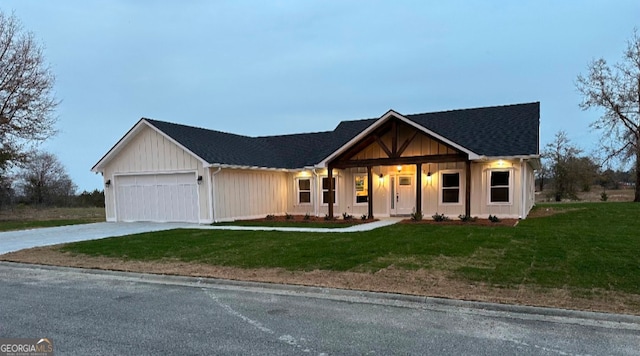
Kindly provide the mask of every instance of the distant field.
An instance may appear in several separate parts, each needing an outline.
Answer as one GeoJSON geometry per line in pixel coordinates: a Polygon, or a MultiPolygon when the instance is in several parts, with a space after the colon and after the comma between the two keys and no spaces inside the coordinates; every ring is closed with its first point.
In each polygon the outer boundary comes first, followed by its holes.
{"type": "Polygon", "coordinates": [[[0,210],[0,231],[16,230],[33,228],[59,226],[89,223],[105,221],[105,212],[104,208],[44,208],[18,207],[13,209],[0,210]]]}
{"type": "MultiPolygon", "coordinates": [[[[613,202],[629,202],[634,200],[634,190],[632,186],[626,189],[609,190],[611,189],[603,190],[602,186],[592,186],[590,192],[579,192],[578,197],[580,201],[589,202],[597,202],[601,201],[601,195],[603,191],[607,193],[608,201],[613,202]]],[[[550,201],[547,195],[551,193],[550,187],[541,192],[536,192],[536,202],[545,202],[550,201]]]]}

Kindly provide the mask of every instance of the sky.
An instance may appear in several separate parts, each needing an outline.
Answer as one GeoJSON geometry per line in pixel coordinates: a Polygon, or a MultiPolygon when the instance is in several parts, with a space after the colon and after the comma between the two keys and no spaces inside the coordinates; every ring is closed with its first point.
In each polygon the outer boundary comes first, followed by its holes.
{"type": "Polygon", "coordinates": [[[55,95],[61,102],[56,111],[58,134],[40,147],[57,155],[80,190],[103,189],[103,179],[89,170],[140,118],[145,117],[250,136],[258,136],[333,130],[340,121],[380,117],[390,109],[407,114],[533,102],[541,102],[540,146],[544,146],[560,130],[566,131],[571,141],[588,153],[596,149],[600,134],[588,126],[602,114],[596,110],[582,111],[578,106],[582,99],[575,86],[576,76],[587,71],[589,62],[600,57],[611,63],[618,62],[635,27],[640,27],[640,0],[411,1],[259,1],[164,0],[50,1],[1,0],[0,11],[14,14],[44,48],[44,54],[56,78],[55,95]]]}

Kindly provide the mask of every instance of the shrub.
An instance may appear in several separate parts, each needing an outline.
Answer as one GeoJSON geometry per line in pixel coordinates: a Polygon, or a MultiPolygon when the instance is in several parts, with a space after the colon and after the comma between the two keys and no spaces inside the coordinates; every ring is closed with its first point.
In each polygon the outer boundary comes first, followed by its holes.
{"type": "Polygon", "coordinates": [[[325,214],[324,219],[326,221],[336,220],[335,219],[335,217],[328,215],[330,214],[325,214]]]}
{"type": "Polygon", "coordinates": [[[306,220],[310,220],[311,217],[309,213],[308,212],[304,215],[303,219],[306,220]]]}
{"type": "Polygon", "coordinates": [[[450,220],[448,217],[443,214],[438,214],[436,211],[436,214],[432,215],[433,220],[437,222],[447,221],[450,220]]]}
{"type": "Polygon", "coordinates": [[[351,215],[346,212],[345,212],[342,214],[343,220],[351,220],[353,219],[353,215],[351,215]]]}
{"type": "Polygon", "coordinates": [[[466,222],[475,222],[477,219],[477,217],[472,217],[464,214],[460,214],[458,217],[461,221],[466,222]]]}
{"type": "Polygon", "coordinates": [[[288,213],[285,213],[285,216],[286,220],[291,220],[295,217],[294,216],[288,213]]]}
{"type": "Polygon", "coordinates": [[[604,202],[608,200],[608,196],[606,192],[602,191],[604,192],[601,193],[600,200],[604,202]]]}
{"type": "Polygon", "coordinates": [[[364,214],[362,215],[361,216],[361,220],[367,220],[368,218],[369,217],[365,214],[364,214]]]}
{"type": "Polygon", "coordinates": [[[489,215],[488,220],[494,223],[500,222],[500,219],[495,215],[489,215]]]}
{"type": "Polygon", "coordinates": [[[275,216],[271,214],[269,214],[266,216],[266,220],[274,220],[275,218],[275,216]]]}
{"type": "Polygon", "coordinates": [[[412,221],[420,221],[422,220],[424,216],[422,212],[416,212],[414,209],[410,215],[412,221]]]}

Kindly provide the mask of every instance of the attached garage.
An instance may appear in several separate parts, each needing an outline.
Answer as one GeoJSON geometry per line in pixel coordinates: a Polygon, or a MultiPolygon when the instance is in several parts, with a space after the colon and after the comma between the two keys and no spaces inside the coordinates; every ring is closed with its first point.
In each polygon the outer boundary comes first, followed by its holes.
{"type": "Polygon", "coordinates": [[[121,221],[183,222],[190,222],[197,223],[199,210],[198,199],[198,186],[196,182],[196,174],[191,173],[157,174],[131,175],[115,176],[115,195],[117,211],[116,220],[121,221]]]}

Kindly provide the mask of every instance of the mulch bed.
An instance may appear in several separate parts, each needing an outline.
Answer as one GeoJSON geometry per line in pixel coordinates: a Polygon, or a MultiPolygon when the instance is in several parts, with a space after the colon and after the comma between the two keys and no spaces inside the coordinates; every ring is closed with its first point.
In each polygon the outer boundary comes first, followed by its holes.
{"type": "Polygon", "coordinates": [[[518,219],[502,219],[498,222],[493,222],[487,219],[477,219],[474,221],[469,221],[465,222],[460,220],[455,219],[444,221],[437,221],[428,219],[424,219],[419,221],[415,221],[410,219],[406,219],[399,222],[405,224],[418,224],[441,225],[446,225],[479,226],[504,226],[513,227],[517,225],[519,221],[518,219]]]}
{"type": "Polygon", "coordinates": [[[351,219],[344,220],[342,217],[331,220],[327,220],[323,217],[310,216],[306,220],[303,215],[291,215],[289,219],[285,216],[274,216],[269,218],[265,218],[245,220],[236,220],[243,222],[279,222],[302,223],[311,223],[320,224],[324,223],[329,224],[344,224],[355,225],[368,223],[378,221],[378,219],[369,219],[363,220],[360,218],[355,216],[351,219]]]}

